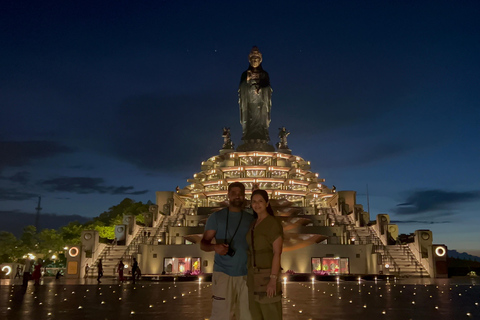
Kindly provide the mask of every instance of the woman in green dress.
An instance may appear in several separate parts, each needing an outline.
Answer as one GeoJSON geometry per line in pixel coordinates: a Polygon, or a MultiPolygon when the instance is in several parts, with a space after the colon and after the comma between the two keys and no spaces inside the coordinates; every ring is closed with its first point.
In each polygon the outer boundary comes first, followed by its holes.
{"type": "Polygon", "coordinates": [[[247,241],[249,245],[249,268],[248,273],[249,295],[249,304],[252,317],[253,320],[260,320],[264,319],[273,320],[282,319],[282,312],[280,278],[280,265],[283,242],[283,229],[280,221],[275,218],[273,210],[270,205],[267,191],[258,189],[252,192],[251,206],[258,218],[253,223],[247,235],[247,241]]]}

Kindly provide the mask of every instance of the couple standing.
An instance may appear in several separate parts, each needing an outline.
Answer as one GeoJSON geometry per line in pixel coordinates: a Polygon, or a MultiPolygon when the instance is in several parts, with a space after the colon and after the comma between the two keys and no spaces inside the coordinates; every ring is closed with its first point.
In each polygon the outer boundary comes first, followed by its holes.
{"type": "Polygon", "coordinates": [[[280,264],[283,242],[283,229],[281,224],[275,217],[266,191],[257,189],[252,192],[251,205],[254,215],[244,210],[245,198],[245,187],[242,183],[234,182],[228,186],[229,206],[211,215],[207,222],[201,244],[201,249],[205,251],[215,251],[215,258],[212,282],[212,311],[211,320],[224,320],[228,319],[245,320],[267,319],[271,320],[282,319],[281,293],[279,280],[280,272],[280,264]]]}

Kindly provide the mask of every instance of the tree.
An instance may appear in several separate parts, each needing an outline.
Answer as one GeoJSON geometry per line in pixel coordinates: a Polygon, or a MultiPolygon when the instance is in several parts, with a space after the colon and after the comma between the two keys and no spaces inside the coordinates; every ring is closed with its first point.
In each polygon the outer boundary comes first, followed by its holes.
{"type": "Polygon", "coordinates": [[[106,225],[98,221],[93,224],[93,229],[97,230],[99,233],[99,237],[104,239],[113,240],[115,237],[115,225],[119,225],[122,224],[123,216],[118,216],[111,220],[110,225],[106,225]]]}
{"type": "Polygon", "coordinates": [[[115,206],[110,207],[108,211],[101,213],[98,217],[94,218],[90,225],[100,222],[104,224],[105,226],[110,225],[121,224],[123,215],[132,215],[137,216],[139,222],[142,222],[143,217],[139,217],[145,212],[148,212],[149,204],[144,204],[141,202],[136,202],[129,198],[125,198],[121,203],[115,206]],[[117,219],[120,217],[120,220],[117,219]]]}
{"type": "Polygon", "coordinates": [[[66,245],[77,245],[81,243],[81,233],[83,230],[88,229],[77,221],[74,221],[69,223],[69,224],[65,226],[60,228],[60,233],[63,240],[66,245]]]}
{"type": "Polygon", "coordinates": [[[24,254],[25,249],[21,245],[21,243],[12,233],[4,231],[0,231],[0,263],[9,262],[14,262],[19,260],[24,254]]]}
{"type": "Polygon", "coordinates": [[[27,225],[29,226],[24,227],[23,232],[20,238],[21,243],[27,250],[28,251],[34,252],[38,249],[38,245],[39,241],[38,240],[36,227],[32,225],[27,225]]]}
{"type": "Polygon", "coordinates": [[[130,207],[136,203],[131,199],[127,198],[125,198],[121,203],[115,206],[110,207],[109,210],[102,213],[97,217],[93,219],[93,222],[103,222],[105,226],[106,225],[111,225],[114,219],[120,216],[123,216],[124,212],[129,212],[129,207],[130,207]]]}
{"type": "Polygon", "coordinates": [[[57,230],[51,229],[44,229],[38,234],[39,246],[38,251],[45,255],[49,255],[50,253],[54,253],[63,251],[63,247],[65,246],[65,242],[61,234],[56,231],[57,230]]]}
{"type": "Polygon", "coordinates": [[[22,259],[25,254],[32,253],[36,255],[43,254],[46,258],[50,258],[51,254],[61,252],[65,246],[76,245],[81,244],[81,234],[83,230],[98,230],[100,238],[111,240],[115,239],[115,225],[122,224],[124,215],[134,215],[139,224],[144,223],[143,213],[148,211],[150,202],[145,204],[126,198],[117,205],[111,207],[97,217],[82,225],[78,221],[74,221],[62,227],[57,231],[53,229],[44,229],[38,233],[35,226],[31,225],[25,227],[21,236],[18,240],[12,233],[4,231],[0,231],[0,262],[13,262],[22,259]]]}

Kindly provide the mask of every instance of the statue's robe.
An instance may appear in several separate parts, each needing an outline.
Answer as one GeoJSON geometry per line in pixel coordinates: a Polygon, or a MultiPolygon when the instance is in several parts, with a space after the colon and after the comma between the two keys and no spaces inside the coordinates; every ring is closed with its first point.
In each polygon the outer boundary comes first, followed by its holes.
{"type": "Polygon", "coordinates": [[[272,90],[270,84],[268,73],[262,69],[261,65],[255,69],[250,66],[242,75],[239,88],[240,121],[242,126],[243,132],[242,140],[246,141],[260,139],[258,140],[270,141],[268,130],[271,119],[271,100],[272,90]],[[247,82],[247,74],[251,74],[251,78],[247,82]]]}

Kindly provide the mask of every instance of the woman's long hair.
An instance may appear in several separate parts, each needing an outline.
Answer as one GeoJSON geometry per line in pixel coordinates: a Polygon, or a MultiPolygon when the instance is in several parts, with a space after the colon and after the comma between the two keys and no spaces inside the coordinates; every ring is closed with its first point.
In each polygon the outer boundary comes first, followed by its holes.
{"type": "Polygon", "coordinates": [[[264,190],[257,189],[252,192],[251,200],[252,198],[253,200],[253,196],[257,194],[261,195],[268,204],[266,210],[269,215],[274,216],[274,212],[269,202],[269,200],[268,193],[264,190]]]}

